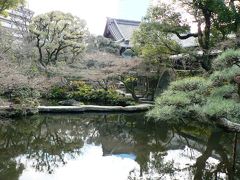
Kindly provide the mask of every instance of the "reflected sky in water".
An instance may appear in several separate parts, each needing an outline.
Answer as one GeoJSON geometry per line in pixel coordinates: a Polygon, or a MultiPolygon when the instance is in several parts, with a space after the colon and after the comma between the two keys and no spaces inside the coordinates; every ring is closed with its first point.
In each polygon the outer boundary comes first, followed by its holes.
{"type": "Polygon", "coordinates": [[[139,169],[139,165],[133,160],[129,158],[122,158],[119,156],[113,155],[107,156],[103,156],[102,147],[100,146],[89,145],[85,144],[81,150],[81,154],[75,159],[69,160],[66,165],[61,167],[57,168],[53,174],[50,174],[42,172],[38,172],[33,168],[31,168],[34,160],[29,160],[23,157],[19,157],[20,162],[24,163],[27,169],[23,171],[22,175],[20,176],[20,180],[50,180],[54,179],[59,180],[73,179],[77,179],[96,180],[96,179],[103,180],[120,180],[127,179],[130,171],[137,169],[139,169]]]}
{"type": "MultiPolygon", "coordinates": [[[[36,169],[32,167],[34,163],[34,159],[27,159],[26,156],[21,156],[15,159],[20,163],[24,163],[26,169],[25,169],[20,177],[20,180],[61,180],[72,179],[97,180],[122,180],[140,177],[140,168],[139,164],[135,160],[135,154],[123,154],[103,156],[102,147],[94,145],[84,144],[83,148],[81,148],[81,154],[75,159],[71,159],[71,155],[67,155],[65,160],[67,164],[60,167],[55,170],[53,174],[49,174],[45,172],[36,172],[36,169]]],[[[186,146],[183,150],[169,150],[164,157],[163,162],[166,163],[173,162],[173,166],[179,170],[178,172],[175,172],[173,176],[170,175],[163,175],[159,176],[158,172],[151,168],[152,164],[150,163],[148,164],[149,168],[149,172],[147,174],[143,174],[142,179],[149,179],[147,178],[156,179],[162,178],[160,179],[172,180],[173,177],[176,179],[193,179],[194,175],[188,172],[188,167],[193,166],[196,162],[196,158],[201,157],[201,153],[197,151],[186,146]]],[[[210,157],[206,162],[212,166],[215,166],[220,162],[216,159],[210,157]]],[[[154,157],[152,153],[151,153],[149,158],[154,161],[154,157]]],[[[224,179],[227,177],[223,174],[220,176],[224,179]]]]}
{"type": "Polygon", "coordinates": [[[228,179],[240,177],[240,157],[237,146],[236,162],[233,167],[233,151],[235,134],[225,132],[219,129],[202,125],[198,127],[194,126],[188,126],[170,125],[165,123],[157,124],[150,123],[144,119],[144,114],[84,114],[80,115],[45,115],[37,116],[7,123],[0,127],[0,179],[17,180],[63,180],[67,179],[96,180],[130,180],[159,179],[163,180],[182,179],[228,179]]]}

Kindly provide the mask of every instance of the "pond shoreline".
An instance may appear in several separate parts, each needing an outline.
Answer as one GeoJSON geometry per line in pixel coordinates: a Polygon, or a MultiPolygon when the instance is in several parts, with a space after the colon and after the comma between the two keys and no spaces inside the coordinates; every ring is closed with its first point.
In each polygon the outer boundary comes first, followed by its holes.
{"type": "MultiPolygon", "coordinates": [[[[129,106],[124,106],[126,107],[120,106],[105,106],[89,105],[71,106],[40,106],[36,108],[38,111],[38,113],[75,113],[94,112],[140,112],[147,111],[154,106],[151,104],[139,104],[141,105],[129,106]]],[[[4,111],[9,112],[9,111],[13,111],[15,110],[11,107],[7,106],[0,106],[0,111],[4,111]]]]}
{"type": "MultiPolygon", "coordinates": [[[[32,111],[32,109],[28,109],[26,110],[30,112],[29,115],[38,114],[46,114],[53,113],[51,114],[58,113],[62,114],[67,113],[90,113],[94,112],[99,113],[131,113],[144,112],[149,110],[155,106],[152,104],[138,104],[140,105],[128,106],[108,106],[90,105],[70,106],[39,106],[34,110],[36,111],[32,111]]],[[[221,119],[216,119],[212,121],[219,127],[228,131],[233,132],[240,132],[240,124],[233,122],[230,121],[224,118],[219,118],[221,119]]],[[[7,106],[0,106],[0,116],[3,112],[7,114],[8,113],[13,112],[16,110],[14,108],[7,106]]]]}
{"type": "Polygon", "coordinates": [[[129,106],[124,106],[126,107],[120,106],[104,106],[90,105],[72,106],[40,106],[38,107],[39,113],[74,113],[93,112],[137,112],[146,111],[153,107],[153,105],[149,104],[139,104],[141,105],[129,106]]]}

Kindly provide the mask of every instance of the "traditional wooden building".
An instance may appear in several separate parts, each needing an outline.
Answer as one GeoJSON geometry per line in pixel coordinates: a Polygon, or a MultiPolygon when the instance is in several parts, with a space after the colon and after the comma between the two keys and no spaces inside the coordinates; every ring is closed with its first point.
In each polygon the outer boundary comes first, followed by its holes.
{"type": "Polygon", "coordinates": [[[120,54],[127,49],[129,49],[132,47],[131,40],[133,33],[139,26],[140,25],[140,21],[127,20],[121,19],[107,18],[107,20],[103,36],[107,38],[109,38],[117,42],[121,47],[120,54]]]}
{"type": "MultiPolygon", "coordinates": [[[[116,42],[121,46],[121,50],[120,54],[127,49],[133,48],[132,47],[131,39],[133,34],[133,33],[139,26],[141,22],[139,21],[128,20],[111,18],[107,18],[107,20],[103,36],[107,38],[109,38],[116,42]]],[[[186,48],[190,48],[198,46],[198,44],[196,38],[192,37],[184,40],[180,40],[177,36],[173,34],[171,37],[172,40],[174,40],[186,48]]]]}

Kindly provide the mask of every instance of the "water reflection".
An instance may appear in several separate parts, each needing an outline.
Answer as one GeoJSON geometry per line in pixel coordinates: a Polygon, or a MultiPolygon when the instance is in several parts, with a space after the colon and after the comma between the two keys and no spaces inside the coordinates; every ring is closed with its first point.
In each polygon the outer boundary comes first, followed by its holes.
{"type": "Polygon", "coordinates": [[[23,180],[32,179],[99,179],[108,180],[117,179],[121,180],[128,179],[130,180],[137,179],[235,179],[240,176],[240,159],[238,151],[239,144],[234,147],[235,134],[224,132],[219,129],[202,126],[197,128],[193,126],[180,126],[163,124],[153,124],[146,121],[143,114],[114,114],[110,115],[102,114],[83,114],[81,115],[45,115],[37,116],[26,119],[11,122],[0,125],[0,179],[7,179],[11,180],[19,179],[23,180]],[[233,160],[236,154],[236,161],[233,160]]]}

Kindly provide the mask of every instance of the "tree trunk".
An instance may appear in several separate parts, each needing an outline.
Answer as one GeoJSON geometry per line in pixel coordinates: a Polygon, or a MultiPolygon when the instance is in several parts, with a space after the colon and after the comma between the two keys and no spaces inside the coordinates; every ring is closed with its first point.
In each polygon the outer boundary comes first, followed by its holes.
{"type": "Polygon", "coordinates": [[[40,44],[40,39],[38,35],[37,40],[37,47],[39,54],[39,60],[38,60],[41,65],[45,68],[46,66],[44,62],[43,61],[42,47],[40,44]]]}
{"type": "Polygon", "coordinates": [[[218,126],[226,130],[233,132],[240,132],[240,124],[236,123],[230,121],[225,118],[222,118],[218,119],[213,119],[213,120],[216,124],[218,126]]]}
{"type": "Polygon", "coordinates": [[[211,133],[207,143],[206,146],[207,147],[205,151],[202,154],[202,155],[197,158],[196,163],[194,166],[196,167],[196,171],[194,176],[194,180],[198,180],[203,178],[205,168],[206,168],[207,163],[206,163],[209,158],[210,156],[211,158],[212,153],[219,145],[220,140],[222,135],[222,132],[221,132],[216,131],[211,133]]]}
{"type": "Polygon", "coordinates": [[[202,57],[201,64],[202,68],[209,72],[212,68],[212,63],[210,58],[210,54],[209,51],[203,51],[203,56],[202,57]]]}
{"type": "Polygon", "coordinates": [[[233,143],[234,141],[233,148],[233,158],[232,156],[233,161],[232,166],[232,172],[231,172],[233,176],[233,178],[236,170],[236,163],[237,153],[237,149],[238,137],[237,139],[238,135],[237,137],[238,133],[235,133],[234,139],[233,143]]]}
{"type": "Polygon", "coordinates": [[[204,36],[204,40],[203,49],[205,50],[209,50],[210,37],[211,25],[211,14],[212,14],[209,10],[205,9],[203,11],[205,21],[204,36]]]}
{"type": "Polygon", "coordinates": [[[240,98],[240,84],[236,85],[238,86],[238,94],[240,98]]]}
{"type": "Polygon", "coordinates": [[[132,97],[133,98],[135,102],[139,102],[139,98],[136,96],[134,88],[133,89],[127,86],[125,82],[124,84],[127,90],[131,93],[132,97]]]}
{"type": "Polygon", "coordinates": [[[131,86],[133,87],[129,87],[127,83],[124,81],[124,77],[122,76],[120,76],[120,80],[124,85],[126,89],[127,90],[131,93],[132,97],[133,98],[135,102],[139,102],[139,98],[137,97],[135,93],[135,89],[133,84],[132,82],[130,86],[131,86]]]}
{"type": "Polygon", "coordinates": [[[39,58],[39,63],[44,67],[45,67],[45,63],[43,62],[43,58],[42,51],[41,47],[38,46],[39,58]]]}
{"type": "Polygon", "coordinates": [[[203,67],[206,71],[210,71],[212,68],[212,61],[211,63],[209,48],[210,50],[210,40],[211,22],[211,18],[212,14],[211,11],[208,10],[207,7],[202,10],[204,16],[205,22],[205,26],[203,35],[201,31],[201,39],[202,37],[200,45],[202,46],[203,51],[203,55],[201,63],[202,69],[203,67]]]}

